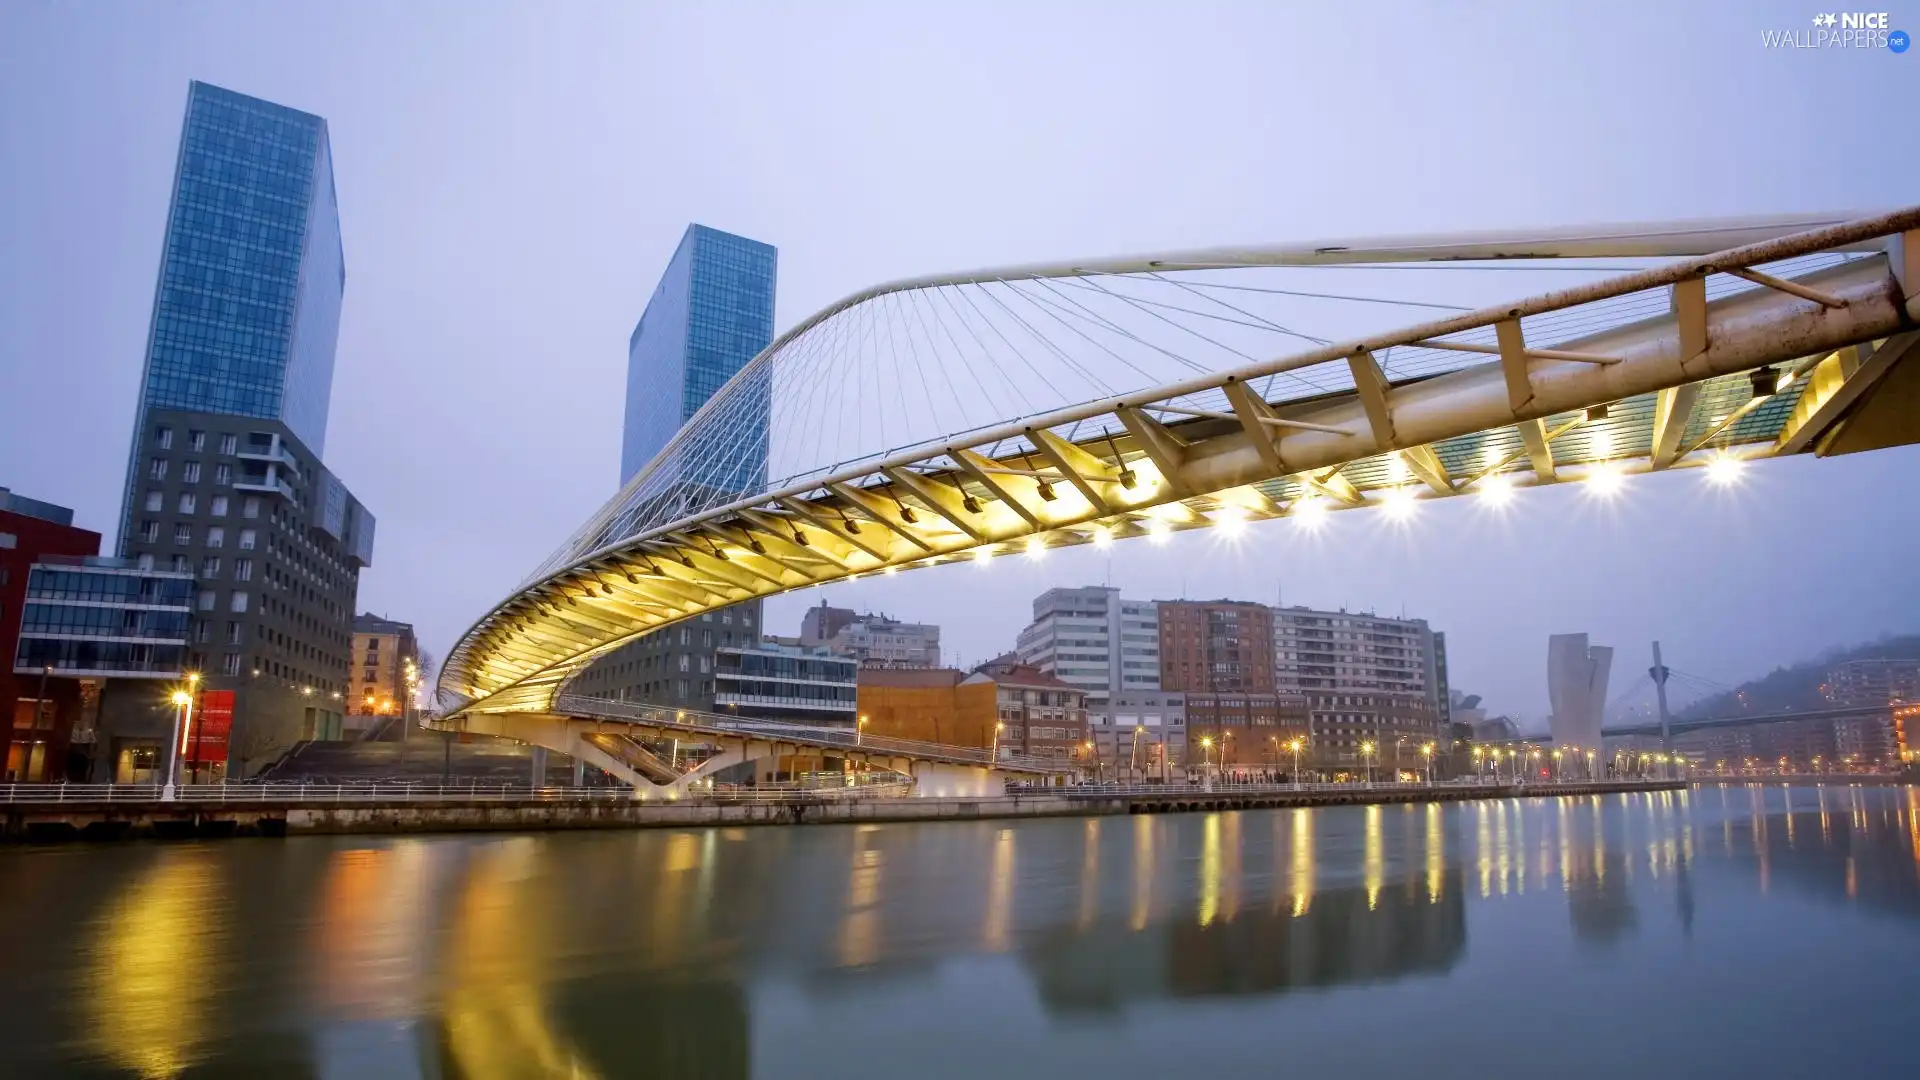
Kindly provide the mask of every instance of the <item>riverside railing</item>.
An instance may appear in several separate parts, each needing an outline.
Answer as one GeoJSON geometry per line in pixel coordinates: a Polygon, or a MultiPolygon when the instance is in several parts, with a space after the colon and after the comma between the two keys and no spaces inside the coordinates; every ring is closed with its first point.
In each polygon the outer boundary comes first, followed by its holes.
{"type": "MultiPolygon", "coordinates": [[[[908,781],[846,786],[792,787],[737,787],[695,788],[652,793],[625,787],[537,787],[529,785],[466,784],[430,785],[395,782],[321,784],[295,783],[182,785],[175,788],[171,805],[290,803],[332,804],[402,802],[627,802],[631,801],[805,803],[905,797],[913,794],[914,784],[908,781]]],[[[161,786],[150,784],[0,784],[0,804],[166,803],[161,786]]]]}

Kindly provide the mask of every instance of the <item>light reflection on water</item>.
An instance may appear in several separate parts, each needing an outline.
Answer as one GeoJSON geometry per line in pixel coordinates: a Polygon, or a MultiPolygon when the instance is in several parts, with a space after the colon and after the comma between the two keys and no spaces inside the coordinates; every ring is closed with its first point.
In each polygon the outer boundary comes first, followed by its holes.
{"type": "Polygon", "coordinates": [[[80,847],[0,851],[0,1034],[10,1076],[778,1077],[937,1076],[1097,1072],[1117,1077],[1183,1075],[1200,1056],[1213,1068],[1265,1076],[1276,1063],[1353,1075],[1486,1075],[1487,1069],[1614,1077],[1655,1059],[1677,1074],[1805,1075],[1897,1066],[1912,972],[1920,969],[1920,793],[1912,789],[1735,787],[1609,797],[1046,821],[80,847]],[[1566,1054],[1568,1025],[1613,1033],[1566,1054]],[[1495,1020],[1512,1038],[1477,1041],[1472,1032],[1495,1020]]]}

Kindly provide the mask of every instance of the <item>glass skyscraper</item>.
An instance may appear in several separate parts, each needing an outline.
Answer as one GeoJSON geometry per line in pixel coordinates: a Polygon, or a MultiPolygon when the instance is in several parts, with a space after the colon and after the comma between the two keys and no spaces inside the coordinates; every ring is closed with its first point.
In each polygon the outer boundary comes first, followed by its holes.
{"type": "MultiPolygon", "coordinates": [[[[777,250],[770,245],[693,223],[688,227],[630,339],[621,475],[623,486],[655,458],[688,420],[773,340],[777,250]]],[[[740,650],[756,648],[762,632],[760,600],[703,614],[686,624],[649,633],[607,654],[580,674],[574,688],[582,693],[700,709],[716,709],[723,649],[737,670],[740,650]]],[[[673,455],[652,474],[653,513],[672,519],[716,492],[745,493],[765,485],[771,380],[762,378],[730,391],[727,403],[738,437],[734,445],[673,455]]]]}
{"type": "MultiPolygon", "coordinates": [[[[773,246],[697,224],[689,225],[630,339],[621,475],[623,485],[654,458],[687,420],[772,340],[778,252],[773,246]]],[[[705,482],[743,493],[757,486],[765,471],[765,400],[761,400],[757,449],[749,446],[719,477],[705,477],[705,482]]]]}
{"type": "MultiPolygon", "coordinates": [[[[137,568],[192,573],[195,587],[187,664],[208,691],[233,694],[235,763],[244,772],[299,738],[339,737],[358,572],[371,561],[374,519],[322,462],[345,277],[328,127],[323,118],[196,81],[189,88],[130,454],[118,547],[137,568]]],[[[154,736],[136,723],[113,736],[136,746],[154,736]]]]}
{"type": "Polygon", "coordinates": [[[345,273],[327,124],[323,118],[196,81],[191,83],[157,288],[139,407],[142,419],[150,409],[170,409],[282,420],[315,455],[323,453],[345,273]]]}

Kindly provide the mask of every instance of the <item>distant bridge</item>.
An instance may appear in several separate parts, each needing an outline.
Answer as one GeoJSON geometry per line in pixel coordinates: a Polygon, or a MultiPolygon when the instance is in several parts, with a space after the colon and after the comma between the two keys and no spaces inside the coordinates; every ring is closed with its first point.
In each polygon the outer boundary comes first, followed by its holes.
{"type": "MultiPolygon", "coordinates": [[[[1889,715],[1894,706],[1882,705],[1835,707],[1825,709],[1685,720],[1676,718],[1669,722],[1668,729],[1675,735],[1694,731],[1741,727],[1806,720],[1837,720],[1889,715]]],[[[1660,736],[1663,730],[1658,722],[1619,726],[1603,728],[1603,736],[1660,736]]]]}

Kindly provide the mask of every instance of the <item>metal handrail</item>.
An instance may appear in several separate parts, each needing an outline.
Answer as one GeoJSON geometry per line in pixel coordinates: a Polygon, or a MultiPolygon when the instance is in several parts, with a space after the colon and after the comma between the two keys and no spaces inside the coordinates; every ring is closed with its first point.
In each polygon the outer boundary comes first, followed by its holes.
{"type": "MultiPolygon", "coordinates": [[[[734,787],[677,789],[658,794],[625,787],[547,787],[528,785],[431,785],[375,782],[322,784],[296,783],[182,785],[175,788],[173,802],[198,805],[233,803],[344,803],[458,801],[622,802],[648,798],[690,802],[815,802],[910,796],[916,784],[910,781],[845,786],[793,787],[734,787]]],[[[153,784],[62,784],[0,784],[0,804],[127,803],[164,803],[162,786],[153,784]]]]}

